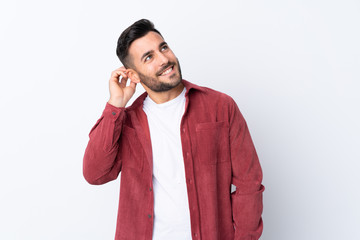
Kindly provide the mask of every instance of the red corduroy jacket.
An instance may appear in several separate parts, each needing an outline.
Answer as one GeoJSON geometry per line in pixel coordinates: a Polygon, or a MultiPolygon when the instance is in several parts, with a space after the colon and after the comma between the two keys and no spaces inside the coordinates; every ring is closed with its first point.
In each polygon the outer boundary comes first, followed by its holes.
{"type": "MultiPolygon", "coordinates": [[[[262,183],[262,170],[246,123],[235,102],[227,95],[183,80],[186,90],[186,103],[180,129],[190,212],[192,239],[213,240],[258,240],[262,232],[262,193],[264,189],[262,183]],[[231,194],[231,184],[236,185],[236,191],[231,194]]],[[[143,102],[147,94],[143,93],[129,108],[117,108],[107,103],[102,115],[91,130],[89,135],[90,139],[84,155],[83,170],[85,179],[91,184],[103,184],[117,178],[121,171],[121,181],[116,233],[115,240],[151,240],[152,236],[154,216],[153,217],[154,198],[152,188],[152,150],[147,118],[143,110],[143,102]]]]}

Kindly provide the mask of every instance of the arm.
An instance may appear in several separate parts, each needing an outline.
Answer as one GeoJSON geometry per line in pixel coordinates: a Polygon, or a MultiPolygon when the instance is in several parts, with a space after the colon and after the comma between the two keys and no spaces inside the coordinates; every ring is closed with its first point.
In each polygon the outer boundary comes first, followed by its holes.
{"type": "Polygon", "coordinates": [[[86,148],[83,161],[83,173],[86,180],[91,184],[102,184],[110,181],[116,179],[121,169],[121,159],[118,155],[119,144],[119,140],[121,133],[122,125],[125,118],[125,106],[135,92],[136,83],[131,81],[129,86],[125,86],[128,79],[127,74],[127,70],[123,67],[121,67],[112,72],[111,77],[109,81],[110,99],[106,105],[102,115],[91,130],[89,135],[90,139],[86,148]],[[121,80],[118,79],[122,76],[121,80]]]}
{"type": "Polygon", "coordinates": [[[118,141],[121,134],[122,125],[125,115],[124,108],[118,108],[107,103],[102,115],[90,132],[89,137],[90,138],[84,155],[83,164],[83,173],[86,180],[91,184],[103,184],[112,180],[116,179],[121,169],[121,158],[117,159],[119,145],[118,141]]]}
{"type": "Polygon", "coordinates": [[[260,238],[263,228],[261,215],[263,207],[262,200],[262,193],[264,190],[262,183],[262,170],[246,123],[235,102],[233,102],[230,124],[231,163],[232,165],[232,182],[236,187],[236,191],[231,195],[232,203],[232,209],[235,232],[235,240],[256,240],[260,238]]]}

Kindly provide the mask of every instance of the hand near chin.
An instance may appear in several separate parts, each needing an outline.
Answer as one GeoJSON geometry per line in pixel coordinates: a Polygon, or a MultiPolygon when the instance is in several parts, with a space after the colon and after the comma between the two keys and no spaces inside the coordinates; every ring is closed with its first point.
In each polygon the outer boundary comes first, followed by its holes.
{"type": "Polygon", "coordinates": [[[136,89],[136,83],[132,81],[129,78],[127,69],[124,67],[120,67],[112,72],[111,75],[109,82],[110,99],[108,103],[116,107],[125,107],[128,102],[134,94],[136,89]],[[130,80],[130,83],[127,87],[127,81],[130,80]]]}

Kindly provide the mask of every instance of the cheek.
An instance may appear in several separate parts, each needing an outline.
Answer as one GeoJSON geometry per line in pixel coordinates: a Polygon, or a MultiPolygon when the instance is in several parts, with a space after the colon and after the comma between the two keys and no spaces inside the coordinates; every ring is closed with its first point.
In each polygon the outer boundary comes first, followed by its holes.
{"type": "Polygon", "coordinates": [[[169,56],[172,60],[176,60],[176,57],[174,53],[170,50],[169,52],[169,56]]]}
{"type": "Polygon", "coordinates": [[[156,70],[154,66],[150,65],[145,66],[147,67],[142,68],[141,73],[141,75],[146,76],[152,76],[156,75],[157,70],[156,70]]]}
{"type": "Polygon", "coordinates": [[[157,68],[156,68],[155,64],[151,64],[153,65],[149,65],[146,70],[146,73],[149,75],[156,75],[156,74],[159,69],[157,68]]]}

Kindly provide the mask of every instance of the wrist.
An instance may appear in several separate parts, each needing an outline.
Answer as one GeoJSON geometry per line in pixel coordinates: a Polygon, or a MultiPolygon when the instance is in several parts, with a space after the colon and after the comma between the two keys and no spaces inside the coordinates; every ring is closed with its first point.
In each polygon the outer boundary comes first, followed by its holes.
{"type": "Polygon", "coordinates": [[[119,107],[125,107],[126,104],[122,104],[124,103],[122,101],[118,99],[114,99],[110,98],[108,102],[109,104],[115,107],[121,108],[119,107]]]}

